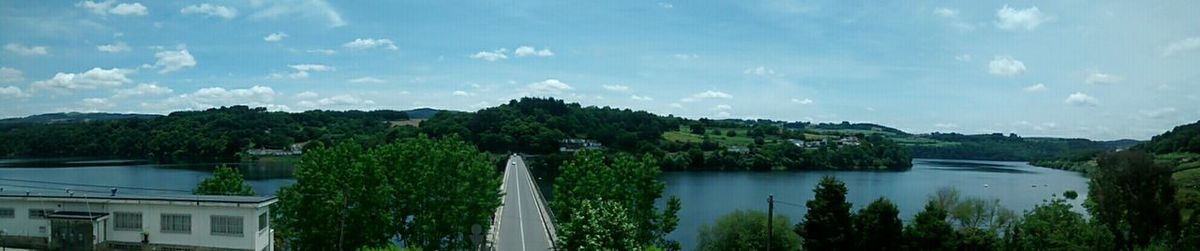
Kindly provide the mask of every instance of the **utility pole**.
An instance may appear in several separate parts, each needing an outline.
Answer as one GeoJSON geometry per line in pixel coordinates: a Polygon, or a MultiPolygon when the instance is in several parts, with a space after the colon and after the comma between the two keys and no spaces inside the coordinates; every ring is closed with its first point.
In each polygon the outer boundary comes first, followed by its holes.
{"type": "Polygon", "coordinates": [[[767,231],[767,251],[771,251],[771,246],[773,231],[772,232],[773,222],[773,217],[774,201],[773,194],[769,194],[768,201],[769,206],[768,208],[767,231]]]}

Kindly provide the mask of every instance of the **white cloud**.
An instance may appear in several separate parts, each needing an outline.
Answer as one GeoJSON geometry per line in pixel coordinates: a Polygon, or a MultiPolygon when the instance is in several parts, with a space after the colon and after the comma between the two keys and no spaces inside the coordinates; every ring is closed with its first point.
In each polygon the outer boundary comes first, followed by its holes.
{"type": "Polygon", "coordinates": [[[144,16],[148,14],[148,9],[140,3],[127,4],[129,3],[122,3],[109,10],[109,12],[115,15],[126,16],[132,15],[137,16],[144,16]]]}
{"type": "Polygon", "coordinates": [[[681,99],[682,102],[692,102],[699,101],[707,99],[717,99],[715,98],[724,99],[733,99],[732,95],[723,92],[708,90],[708,91],[697,93],[685,98],[681,99]]]}
{"type": "Polygon", "coordinates": [[[639,101],[653,101],[654,99],[652,97],[646,96],[633,95],[632,94],[631,99],[639,101]]]}
{"type": "Polygon", "coordinates": [[[199,14],[218,17],[226,19],[232,19],[236,17],[238,12],[236,8],[226,6],[214,5],[206,3],[204,3],[197,5],[192,5],[185,7],[180,10],[180,13],[185,14],[199,14]]]}
{"type": "Polygon", "coordinates": [[[19,82],[24,81],[23,72],[19,70],[7,67],[0,67],[0,83],[15,83],[19,82]]]}
{"type": "Polygon", "coordinates": [[[88,1],[83,1],[76,4],[75,6],[87,9],[95,14],[103,16],[110,14],[125,16],[133,15],[138,16],[143,16],[148,14],[148,9],[143,5],[139,3],[123,3],[117,4],[116,0],[108,0],[100,2],[88,1]]]}
{"type": "Polygon", "coordinates": [[[337,51],[330,49],[313,49],[305,51],[309,53],[314,53],[328,55],[333,55],[337,53],[337,51]]]}
{"type": "Polygon", "coordinates": [[[1072,105],[1083,106],[1097,106],[1099,103],[1097,99],[1086,94],[1080,92],[1076,92],[1068,96],[1064,101],[1064,103],[1072,105]]]}
{"type": "Polygon", "coordinates": [[[721,104],[714,106],[713,110],[721,110],[725,111],[734,109],[732,107],[732,106],[725,104],[721,104]]]}
{"type": "Polygon", "coordinates": [[[1026,67],[1024,63],[1009,56],[996,56],[989,64],[989,73],[994,75],[1005,76],[1011,76],[1020,74],[1026,71],[1026,67]]]}
{"type": "Polygon", "coordinates": [[[574,89],[569,85],[556,79],[548,79],[546,80],[532,83],[527,86],[531,91],[536,93],[555,94],[560,94],[566,91],[574,89]]]}
{"type": "Polygon", "coordinates": [[[180,70],[186,68],[194,67],[197,63],[192,55],[185,49],[178,51],[161,51],[156,53],[155,56],[157,60],[155,67],[159,68],[159,73],[163,74],[180,70]]]}
{"type": "Polygon", "coordinates": [[[680,60],[687,60],[699,58],[699,55],[695,54],[673,54],[672,57],[673,57],[680,60]]]}
{"type": "Polygon", "coordinates": [[[957,124],[951,123],[938,123],[934,124],[935,127],[947,129],[957,128],[958,126],[957,124]]]}
{"type": "Polygon", "coordinates": [[[956,55],[954,58],[955,60],[965,62],[969,62],[972,60],[972,56],[969,54],[962,54],[960,55],[956,55]]]}
{"type": "Polygon", "coordinates": [[[1085,83],[1090,84],[1112,84],[1120,82],[1123,79],[1119,76],[1099,72],[1092,70],[1085,79],[1085,83]]]}
{"type": "Polygon", "coordinates": [[[609,91],[618,92],[626,92],[630,90],[631,89],[627,86],[623,85],[602,85],[603,88],[609,91]]]}
{"type": "Polygon", "coordinates": [[[714,117],[724,118],[726,117],[730,117],[731,115],[732,114],[726,111],[720,111],[722,112],[718,112],[714,117]]]}
{"type": "Polygon", "coordinates": [[[289,65],[289,67],[294,69],[298,71],[311,72],[320,72],[331,71],[335,70],[334,68],[326,65],[316,64],[298,64],[294,65],[289,65]]]}
{"type": "Polygon", "coordinates": [[[311,99],[319,97],[319,94],[316,93],[311,91],[305,91],[294,95],[295,98],[300,99],[311,99]]]}
{"type": "Polygon", "coordinates": [[[465,91],[459,90],[457,90],[453,92],[452,95],[457,96],[473,96],[473,94],[465,91]]]}
{"type": "Polygon", "coordinates": [[[57,73],[51,79],[33,82],[31,86],[35,88],[42,89],[65,91],[80,89],[95,89],[101,87],[115,87],[132,81],[126,75],[133,71],[116,68],[108,69],[94,68],[82,73],[57,73]]]}
{"type": "Polygon", "coordinates": [[[263,40],[267,42],[278,42],[289,36],[285,33],[281,32],[275,32],[277,33],[272,33],[264,37],[263,40]]]}
{"type": "Polygon", "coordinates": [[[672,103],[668,105],[671,107],[674,108],[683,108],[682,104],[678,103],[672,103]]]}
{"type": "Polygon", "coordinates": [[[482,51],[477,53],[470,56],[470,58],[483,60],[488,61],[495,61],[509,58],[506,54],[507,50],[508,49],[502,48],[492,51],[482,51]]]}
{"type": "Polygon", "coordinates": [[[362,50],[366,49],[381,48],[391,50],[399,50],[392,40],[388,39],[358,38],[353,41],[343,44],[343,48],[344,47],[351,49],[362,50]]]}
{"type": "Polygon", "coordinates": [[[1041,24],[1050,20],[1050,18],[1045,15],[1035,6],[1025,9],[1019,10],[1011,8],[1006,5],[996,12],[997,21],[995,24],[998,28],[1006,30],[1013,30],[1017,29],[1034,30],[1041,24]]]}
{"type": "Polygon", "coordinates": [[[791,101],[793,103],[805,105],[814,103],[814,101],[810,99],[806,98],[804,99],[792,98],[791,101]]]}
{"type": "Polygon", "coordinates": [[[97,50],[108,53],[113,53],[126,52],[132,50],[129,46],[123,42],[118,42],[114,44],[110,44],[102,45],[97,46],[97,50]]]}
{"type": "Polygon", "coordinates": [[[1196,50],[1200,48],[1200,37],[1191,37],[1170,43],[1163,51],[1163,56],[1169,56],[1178,53],[1196,50]]]}
{"type": "Polygon", "coordinates": [[[767,68],[763,66],[759,66],[755,68],[750,68],[743,71],[743,73],[761,76],[774,75],[775,71],[771,69],[767,68]]]}
{"type": "Polygon", "coordinates": [[[250,1],[252,7],[262,8],[249,16],[253,19],[273,19],[281,17],[297,17],[319,19],[324,19],[327,23],[328,27],[340,27],[347,24],[338,11],[332,7],[329,3],[323,0],[281,0],[277,1],[250,1]]]}
{"type": "Polygon", "coordinates": [[[1162,108],[1147,110],[1140,110],[1139,112],[1148,118],[1156,119],[1165,117],[1178,111],[1172,107],[1164,107],[1162,108]]]}
{"type": "Polygon", "coordinates": [[[115,107],[115,104],[111,102],[105,98],[85,98],[80,102],[80,106],[82,107],[84,111],[97,111],[105,109],[109,109],[115,107]]]}
{"type": "Polygon", "coordinates": [[[48,54],[48,48],[45,46],[27,46],[17,43],[9,43],[4,47],[7,51],[23,56],[27,56],[44,55],[48,54]]]}
{"type": "Polygon", "coordinates": [[[547,57],[552,56],[555,54],[548,49],[542,48],[544,49],[538,50],[535,48],[528,46],[520,46],[514,51],[514,55],[521,57],[530,56],[547,57]]]}
{"type": "Polygon", "coordinates": [[[359,77],[361,78],[356,78],[348,80],[348,82],[353,83],[384,83],[387,81],[378,78],[370,77],[359,77]]]}
{"type": "Polygon", "coordinates": [[[932,12],[935,14],[942,17],[950,18],[954,18],[958,16],[960,12],[960,11],[956,9],[944,8],[937,8],[932,12]]]}
{"type": "Polygon", "coordinates": [[[6,99],[10,99],[23,98],[30,97],[31,95],[25,92],[18,87],[12,86],[8,86],[6,87],[0,88],[0,96],[6,99]]]}
{"type": "Polygon", "coordinates": [[[1026,92],[1039,92],[1044,91],[1047,89],[1046,85],[1045,85],[1041,83],[1036,84],[1024,87],[1023,90],[1026,92]]]}
{"type": "Polygon", "coordinates": [[[279,106],[272,103],[279,94],[269,87],[256,85],[252,87],[244,89],[227,89],[220,87],[215,87],[203,88],[191,93],[183,94],[169,98],[158,104],[143,104],[143,106],[158,106],[169,109],[173,108],[177,109],[181,108],[186,109],[203,109],[221,106],[240,105],[245,105],[259,107],[264,107],[275,110],[286,110],[287,106],[279,106]]]}
{"type": "Polygon", "coordinates": [[[674,5],[670,3],[663,2],[659,2],[656,4],[662,8],[666,9],[670,9],[674,7],[674,5]]]}
{"type": "Polygon", "coordinates": [[[151,82],[150,84],[140,84],[137,86],[132,88],[115,90],[114,93],[113,98],[123,98],[136,96],[153,95],[160,95],[173,93],[173,90],[167,87],[160,86],[151,82]]]}
{"type": "Polygon", "coordinates": [[[301,101],[297,103],[297,105],[310,108],[323,107],[357,107],[374,105],[375,101],[367,99],[363,99],[352,95],[339,95],[325,98],[314,101],[301,101]]]}

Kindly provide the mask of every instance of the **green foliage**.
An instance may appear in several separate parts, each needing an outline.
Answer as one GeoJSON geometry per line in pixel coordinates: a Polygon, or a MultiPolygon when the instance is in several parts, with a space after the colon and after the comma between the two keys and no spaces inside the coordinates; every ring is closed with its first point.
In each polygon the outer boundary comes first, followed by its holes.
{"type": "Polygon", "coordinates": [[[858,237],[855,250],[900,250],[902,243],[902,237],[903,225],[899,217],[899,212],[895,204],[886,199],[881,197],[859,211],[854,217],[854,226],[857,238],[858,237]]]}
{"type": "Polygon", "coordinates": [[[1072,205],[1067,203],[1066,200],[1056,198],[1047,203],[1035,206],[1031,211],[1026,212],[1022,221],[1016,225],[1016,230],[1011,238],[1016,242],[1011,244],[1013,249],[1024,250],[1106,250],[1111,249],[1111,235],[1099,226],[1089,223],[1078,213],[1071,211],[1072,205]]]}
{"type": "Polygon", "coordinates": [[[193,191],[193,194],[200,195],[222,195],[245,196],[253,196],[255,194],[250,185],[246,183],[242,175],[235,169],[224,166],[219,166],[214,170],[213,175],[201,181],[193,191]]]}
{"type": "Polygon", "coordinates": [[[471,243],[465,238],[472,225],[478,224],[486,229],[490,224],[490,217],[500,202],[500,179],[488,157],[466,143],[456,139],[434,140],[421,136],[366,150],[355,144],[344,143],[328,148],[314,149],[305,154],[296,170],[297,184],[281,189],[279,215],[276,219],[278,230],[290,239],[297,248],[309,250],[352,250],[360,247],[385,245],[392,236],[397,236],[408,246],[431,250],[460,249],[470,247],[471,243]]]}
{"type": "Polygon", "coordinates": [[[406,114],[396,111],[309,111],[301,113],[269,112],[264,108],[252,108],[245,106],[232,106],[196,111],[173,112],[167,116],[150,119],[137,118],[75,123],[31,124],[3,125],[0,129],[0,156],[16,157],[101,157],[146,158],[161,162],[234,162],[239,160],[239,154],[247,149],[260,147],[282,149],[294,143],[316,141],[327,143],[343,139],[385,139],[384,135],[390,130],[385,121],[407,119],[406,114]]]}
{"type": "MultiPolygon", "coordinates": [[[[716,225],[702,225],[699,231],[697,250],[705,251],[730,250],[766,250],[767,242],[767,213],[759,211],[745,211],[737,210],[723,216],[717,220],[716,225]]],[[[800,248],[800,238],[792,231],[788,231],[789,219],[785,216],[775,214],[772,224],[773,228],[770,245],[772,250],[796,250],[800,248]]]]}
{"type": "MultiPolygon", "coordinates": [[[[637,246],[654,244],[667,249],[679,249],[677,242],[665,240],[665,235],[674,230],[678,222],[677,213],[681,204],[676,197],[669,198],[666,209],[660,211],[655,208],[655,201],[660,198],[666,185],[657,179],[661,172],[654,159],[648,155],[638,159],[622,154],[615,154],[607,158],[603,153],[595,151],[583,151],[562,166],[560,176],[556,178],[553,188],[554,198],[550,205],[555,217],[556,223],[565,228],[579,229],[581,225],[592,224],[584,220],[591,218],[575,216],[588,200],[592,203],[609,202],[619,207],[617,211],[624,212],[635,229],[627,233],[635,238],[637,246]]],[[[575,244],[582,244],[572,236],[564,235],[559,240],[568,245],[563,248],[574,250],[578,248],[575,244]]]]}
{"type": "Polygon", "coordinates": [[[387,246],[379,247],[368,247],[360,248],[359,251],[421,251],[421,249],[419,248],[406,248],[398,247],[394,245],[385,245],[387,246]]]}
{"type": "Polygon", "coordinates": [[[1131,146],[1137,141],[1116,141],[1106,142],[1083,139],[1031,138],[1026,138],[1013,134],[1006,135],[997,133],[993,134],[967,135],[955,133],[933,133],[928,135],[922,135],[918,138],[933,140],[942,144],[910,144],[913,155],[920,158],[961,159],[1019,161],[1046,160],[1064,160],[1077,161],[1090,159],[1100,153],[1131,146]]]}
{"type": "Polygon", "coordinates": [[[1099,168],[1090,174],[1088,201],[1085,205],[1095,220],[1099,221],[1113,236],[1115,244],[1118,248],[1126,249],[1148,245],[1154,239],[1171,239],[1179,230],[1180,216],[1175,200],[1176,189],[1171,178],[1172,169],[1155,163],[1151,155],[1138,151],[1124,151],[1104,155],[1098,158],[1099,168]]]}
{"type": "Polygon", "coordinates": [[[947,211],[934,200],[930,200],[926,205],[923,210],[915,215],[912,223],[905,227],[903,234],[905,240],[907,240],[907,249],[912,250],[927,250],[931,251],[950,250],[955,250],[955,233],[953,228],[946,220],[948,216],[947,211]]]}
{"type": "Polygon", "coordinates": [[[1200,121],[1194,123],[1178,126],[1163,134],[1152,137],[1151,141],[1136,147],[1137,149],[1160,154],[1165,154],[1177,152],[1181,152],[1200,153],[1200,121]]]}
{"type": "Polygon", "coordinates": [[[559,228],[559,246],[572,250],[634,250],[642,246],[637,235],[638,227],[626,212],[625,208],[618,203],[610,200],[583,200],[578,209],[572,212],[570,220],[559,228]]]}
{"type": "Polygon", "coordinates": [[[804,239],[804,248],[808,250],[850,250],[854,246],[853,225],[850,213],[851,204],[845,201],[845,197],[847,190],[844,183],[831,176],[825,176],[814,189],[815,197],[806,203],[808,210],[803,221],[795,225],[795,232],[804,239]]]}

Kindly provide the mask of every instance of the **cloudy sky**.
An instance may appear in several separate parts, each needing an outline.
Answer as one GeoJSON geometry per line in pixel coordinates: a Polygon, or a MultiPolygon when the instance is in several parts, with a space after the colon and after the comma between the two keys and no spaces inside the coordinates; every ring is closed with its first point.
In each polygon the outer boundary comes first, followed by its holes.
{"type": "Polygon", "coordinates": [[[1200,1],[983,1],[899,1],[889,4],[836,1],[385,1],[105,1],[0,1],[0,118],[53,112],[80,111],[156,113],[239,104],[289,111],[316,109],[406,109],[420,106],[471,111],[523,96],[551,96],[588,105],[623,107],[695,118],[761,118],[826,122],[875,122],[914,132],[1016,133],[1028,136],[1146,139],[1180,124],[1200,120],[1200,1]]]}

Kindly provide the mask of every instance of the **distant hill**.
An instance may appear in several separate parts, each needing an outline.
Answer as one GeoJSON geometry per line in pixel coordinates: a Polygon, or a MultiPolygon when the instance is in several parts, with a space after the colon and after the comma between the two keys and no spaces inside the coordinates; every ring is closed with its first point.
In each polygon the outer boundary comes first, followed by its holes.
{"type": "Polygon", "coordinates": [[[437,109],[430,108],[419,108],[415,109],[404,111],[410,119],[427,119],[431,118],[438,113],[445,111],[437,109]]]}
{"type": "Polygon", "coordinates": [[[69,112],[67,113],[50,113],[37,115],[33,115],[21,118],[14,118],[0,119],[0,124],[39,124],[62,123],[71,123],[114,120],[137,118],[146,119],[152,119],[161,117],[164,115],[146,114],[132,114],[110,113],[89,113],[69,112]]]}
{"type": "Polygon", "coordinates": [[[1153,137],[1150,141],[1136,147],[1134,148],[1160,154],[1180,152],[1200,153],[1200,121],[1192,123],[1178,126],[1167,132],[1153,137]]]}

